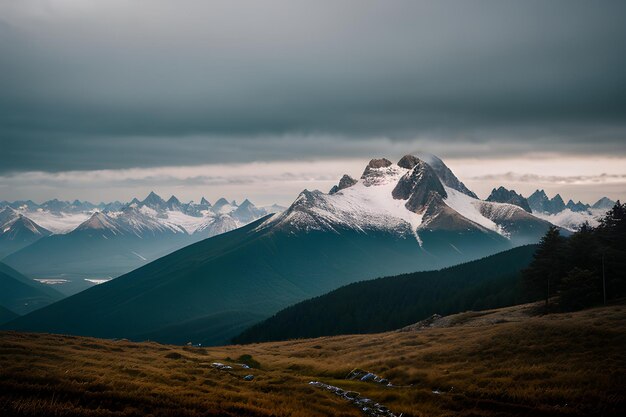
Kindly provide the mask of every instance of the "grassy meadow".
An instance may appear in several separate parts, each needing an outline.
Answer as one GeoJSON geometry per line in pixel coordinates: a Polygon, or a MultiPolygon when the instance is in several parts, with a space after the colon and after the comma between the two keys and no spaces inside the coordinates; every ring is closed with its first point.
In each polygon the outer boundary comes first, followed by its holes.
{"type": "Polygon", "coordinates": [[[308,385],[308,381],[319,381],[357,392],[386,406],[394,413],[406,416],[556,416],[620,415],[626,405],[626,305],[622,303],[573,313],[520,317],[515,308],[498,310],[495,315],[464,313],[453,316],[441,327],[363,335],[338,336],[270,343],[204,348],[163,345],[151,342],[138,343],[59,335],[6,332],[0,334],[0,410],[2,415],[39,416],[222,416],[363,416],[362,412],[352,404],[328,392],[308,385]],[[394,387],[344,379],[353,368],[365,369],[389,379],[394,387]],[[233,370],[219,370],[211,367],[212,361],[233,365],[233,370]],[[242,380],[247,373],[256,376],[251,382],[242,380]],[[254,368],[245,369],[236,364],[246,362],[254,368]]]}

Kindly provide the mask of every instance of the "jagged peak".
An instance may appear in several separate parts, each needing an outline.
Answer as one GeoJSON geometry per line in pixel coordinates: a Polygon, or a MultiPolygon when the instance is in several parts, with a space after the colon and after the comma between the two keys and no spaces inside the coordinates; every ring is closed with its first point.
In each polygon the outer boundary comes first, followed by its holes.
{"type": "Polygon", "coordinates": [[[391,161],[385,158],[380,158],[378,159],[371,159],[368,164],[366,168],[374,168],[372,169],[383,168],[388,167],[392,165],[391,161]]]}
{"type": "Polygon", "coordinates": [[[239,208],[256,207],[250,200],[246,198],[238,207],[239,208]]]}
{"type": "Polygon", "coordinates": [[[395,187],[392,192],[392,198],[399,200],[407,200],[405,207],[410,211],[421,214],[424,210],[433,192],[443,198],[448,197],[441,180],[431,166],[417,157],[413,160],[408,160],[411,164],[415,163],[410,171],[402,176],[395,187]]]}
{"type": "Polygon", "coordinates": [[[485,201],[489,202],[504,203],[511,204],[517,206],[521,208],[525,211],[530,213],[532,210],[526,198],[519,194],[513,189],[508,189],[502,186],[498,187],[499,188],[494,188],[490,194],[485,201]]]}
{"type": "Polygon", "coordinates": [[[475,193],[467,188],[464,183],[459,180],[448,166],[438,157],[432,154],[425,152],[418,152],[414,155],[419,159],[422,160],[432,168],[442,183],[446,186],[460,192],[473,198],[478,198],[475,193]]]}
{"type": "Polygon", "coordinates": [[[359,181],[347,174],[344,174],[337,185],[333,186],[329,192],[329,194],[333,194],[337,192],[350,187],[356,184],[359,181]]]}
{"type": "Polygon", "coordinates": [[[537,189],[536,191],[532,193],[530,197],[539,197],[537,196],[545,197],[546,199],[548,198],[544,190],[542,189],[537,189]]]}
{"type": "Polygon", "coordinates": [[[612,208],[615,204],[616,202],[613,200],[605,196],[601,198],[592,205],[592,208],[597,209],[608,209],[612,208]]]}
{"type": "Polygon", "coordinates": [[[562,202],[563,202],[563,200],[561,196],[559,195],[561,194],[556,194],[551,200],[551,201],[562,202]]]}
{"type": "Polygon", "coordinates": [[[153,191],[152,190],[144,200],[144,202],[149,201],[163,201],[163,199],[157,194],[153,191]]]}
{"type": "Polygon", "coordinates": [[[34,221],[27,217],[22,214],[18,214],[7,222],[4,226],[9,226],[8,233],[20,233],[20,231],[25,229],[34,234],[44,236],[50,235],[52,233],[50,231],[34,222],[34,221]]]}
{"type": "Polygon", "coordinates": [[[113,229],[112,224],[113,219],[109,217],[106,213],[97,211],[92,214],[89,219],[79,225],[75,230],[106,229],[113,229]]]}
{"type": "Polygon", "coordinates": [[[397,166],[393,166],[392,162],[385,158],[381,158],[379,159],[372,159],[366,167],[361,177],[364,186],[369,187],[388,183],[390,179],[395,177],[401,172],[397,166]]]}
{"type": "Polygon", "coordinates": [[[406,169],[411,169],[417,165],[420,161],[420,159],[413,155],[407,154],[400,159],[397,164],[399,166],[406,169]]]}
{"type": "Polygon", "coordinates": [[[200,204],[203,205],[211,206],[210,202],[203,196],[200,201],[200,204]]]}
{"type": "Polygon", "coordinates": [[[214,206],[221,206],[231,204],[226,198],[222,197],[215,202],[214,206]]]}

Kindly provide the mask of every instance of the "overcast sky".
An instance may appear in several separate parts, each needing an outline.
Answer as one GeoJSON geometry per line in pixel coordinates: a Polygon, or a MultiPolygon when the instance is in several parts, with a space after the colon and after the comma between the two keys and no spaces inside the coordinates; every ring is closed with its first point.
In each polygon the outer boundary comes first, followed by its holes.
{"type": "Polygon", "coordinates": [[[395,159],[419,149],[440,155],[483,198],[493,186],[503,185],[527,192],[539,187],[572,198],[590,201],[601,195],[625,199],[626,191],[626,1],[370,1],[104,0],[0,0],[0,201],[27,197],[38,201],[54,197],[97,200],[128,199],[154,189],[165,196],[175,193],[183,199],[251,197],[263,204],[275,201],[288,204],[302,188],[328,189],[344,171],[358,177],[369,158],[383,156],[395,159]]]}

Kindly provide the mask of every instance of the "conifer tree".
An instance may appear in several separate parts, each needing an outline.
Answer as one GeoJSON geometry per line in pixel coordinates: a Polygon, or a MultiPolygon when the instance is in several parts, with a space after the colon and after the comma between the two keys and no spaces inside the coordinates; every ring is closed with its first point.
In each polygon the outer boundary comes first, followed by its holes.
{"type": "Polygon", "coordinates": [[[551,226],[542,238],[536,251],[533,260],[527,269],[523,270],[523,278],[526,289],[531,293],[538,296],[542,293],[545,298],[545,303],[548,307],[550,297],[556,294],[558,288],[562,277],[564,267],[563,263],[565,244],[564,239],[560,234],[559,229],[555,226],[551,226]]]}

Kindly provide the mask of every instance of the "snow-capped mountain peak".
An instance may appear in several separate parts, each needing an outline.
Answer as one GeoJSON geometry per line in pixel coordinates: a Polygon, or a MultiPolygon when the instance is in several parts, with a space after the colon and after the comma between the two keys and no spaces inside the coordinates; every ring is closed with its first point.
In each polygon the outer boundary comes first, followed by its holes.
{"type": "Polygon", "coordinates": [[[434,170],[425,162],[411,155],[407,155],[399,161],[400,168],[409,169],[398,181],[392,192],[393,199],[407,200],[405,207],[411,211],[420,214],[424,212],[427,204],[431,197],[431,193],[437,194],[443,198],[448,196],[442,184],[434,170]]]}
{"type": "Polygon", "coordinates": [[[211,208],[212,211],[217,214],[226,214],[231,212],[237,208],[237,206],[233,204],[234,202],[230,202],[224,198],[223,197],[219,199],[218,199],[211,208]]]}
{"type": "Polygon", "coordinates": [[[165,209],[167,204],[162,198],[153,191],[151,191],[147,197],[141,202],[141,205],[146,206],[153,209],[158,211],[161,210],[165,209]]]}
{"type": "Polygon", "coordinates": [[[477,198],[477,195],[466,187],[454,174],[444,162],[438,157],[432,154],[425,152],[419,152],[415,154],[415,156],[428,164],[435,172],[443,184],[448,187],[474,198],[477,198]]]}
{"type": "Polygon", "coordinates": [[[400,237],[414,236],[421,246],[423,233],[464,233],[473,232],[485,235],[493,235],[493,239],[507,239],[525,243],[539,237],[550,224],[531,215],[516,205],[481,201],[472,195],[443,163],[439,163],[439,171],[444,173],[448,182],[455,187],[445,185],[437,171],[425,161],[413,155],[406,155],[396,165],[384,158],[371,160],[367,165],[360,179],[346,188],[334,187],[327,195],[318,190],[304,190],[285,212],[272,216],[258,228],[275,227],[296,231],[328,230],[339,233],[343,228],[365,233],[372,231],[392,233],[400,237]]]}
{"type": "Polygon", "coordinates": [[[116,224],[115,219],[102,212],[95,212],[89,219],[78,226],[74,231],[99,230],[108,230],[115,234],[120,232],[119,228],[116,224]]]}
{"type": "Polygon", "coordinates": [[[166,205],[167,209],[172,210],[180,210],[180,209],[182,205],[178,198],[173,195],[167,200],[166,205]]]}
{"type": "Polygon", "coordinates": [[[393,166],[392,162],[385,158],[379,159],[372,159],[366,167],[360,179],[362,184],[367,187],[371,186],[384,185],[395,179],[402,172],[397,166],[393,166]]]}
{"type": "Polygon", "coordinates": [[[498,188],[494,188],[491,193],[485,201],[493,202],[506,203],[517,205],[526,211],[530,213],[532,211],[526,198],[519,194],[514,191],[516,190],[509,190],[502,186],[498,188]]]}

